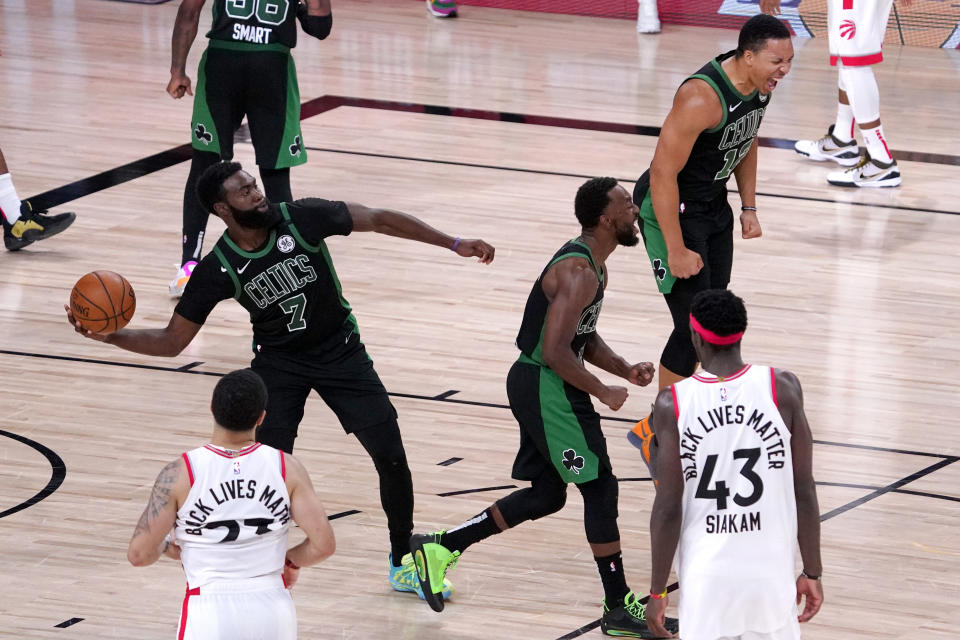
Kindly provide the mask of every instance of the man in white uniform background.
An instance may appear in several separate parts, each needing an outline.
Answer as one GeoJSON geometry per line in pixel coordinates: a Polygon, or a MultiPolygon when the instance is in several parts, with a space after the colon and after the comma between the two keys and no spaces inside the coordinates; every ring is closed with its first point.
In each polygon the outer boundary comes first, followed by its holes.
{"type": "Polygon", "coordinates": [[[680,636],[685,640],[797,640],[800,636],[799,624],[814,617],[822,603],[819,509],[812,469],[812,435],[803,410],[802,391],[796,376],[789,371],[743,363],[739,346],[748,321],[742,300],[727,290],[713,289],[695,295],[690,316],[692,340],[704,371],[662,390],[655,403],[652,425],[659,446],[654,470],[659,485],[651,515],[652,576],[646,623],[655,635],[668,635],[661,625],[667,603],[666,587],[675,552],[680,589],[680,636]],[[797,543],[803,560],[803,572],[794,579],[797,543]],[[798,619],[797,605],[804,596],[807,602],[798,619]]]}
{"type": "MultiPolygon", "coordinates": [[[[817,140],[798,140],[794,150],[816,161],[832,161],[849,168],[829,173],[826,180],[832,185],[856,187],[895,187],[901,185],[901,174],[888,145],[880,119],[879,91],[872,66],[882,61],[882,45],[893,0],[827,0],[830,64],[838,68],[839,95],[836,122],[829,127],[826,135],[817,140]],[[867,153],[862,158],[855,137],[854,123],[859,127],[867,153]]],[[[771,15],[780,13],[781,0],[760,0],[761,11],[771,15]]],[[[910,6],[914,0],[898,0],[901,5],[910,6]]]]}
{"type": "Polygon", "coordinates": [[[267,389],[258,375],[247,368],[226,374],[216,385],[211,404],[215,424],[210,443],[181,455],[161,471],[128,547],[128,560],[137,567],[152,564],[163,554],[181,560],[188,583],[181,611],[178,640],[248,640],[259,639],[294,640],[297,635],[296,614],[288,589],[297,579],[300,567],[318,563],[335,552],[334,534],[304,466],[291,455],[255,441],[255,430],[265,416],[267,389]],[[287,539],[291,518],[308,537],[288,550],[287,539]]]}

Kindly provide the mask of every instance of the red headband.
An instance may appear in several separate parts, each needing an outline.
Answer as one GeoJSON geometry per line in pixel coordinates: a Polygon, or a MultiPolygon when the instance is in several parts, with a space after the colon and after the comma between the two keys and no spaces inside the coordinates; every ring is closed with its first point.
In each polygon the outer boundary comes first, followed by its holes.
{"type": "Polygon", "coordinates": [[[721,336],[703,327],[691,313],[689,319],[692,328],[707,342],[715,345],[724,346],[733,344],[741,340],[745,332],[741,331],[727,336],[721,336]]]}

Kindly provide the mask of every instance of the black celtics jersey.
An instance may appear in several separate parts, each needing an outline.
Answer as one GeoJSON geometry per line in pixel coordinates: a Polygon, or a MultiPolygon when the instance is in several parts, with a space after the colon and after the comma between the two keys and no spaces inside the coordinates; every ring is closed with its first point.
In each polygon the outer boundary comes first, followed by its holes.
{"type": "Polygon", "coordinates": [[[212,0],[213,22],[207,37],[211,39],[256,45],[280,44],[290,48],[296,47],[297,37],[297,27],[296,16],[299,0],[212,0]]]}
{"type": "Polygon", "coordinates": [[[189,320],[201,325],[219,301],[233,297],[249,312],[256,347],[288,352],[307,352],[341,329],[348,318],[353,322],[350,306],[341,294],[341,286],[323,238],[333,235],[348,235],[352,230],[352,220],[345,203],[316,199],[306,199],[272,206],[279,220],[269,231],[268,239],[263,246],[252,252],[242,250],[224,233],[211,251],[197,264],[175,312],[189,320]]]}
{"type": "Polygon", "coordinates": [[[724,191],[730,176],[749,151],[757,134],[770,95],[755,91],[745,96],[737,91],[721,66],[723,61],[733,56],[735,52],[731,51],[716,57],[686,80],[696,78],[708,83],[718,95],[722,112],[722,120],[716,127],[701,132],[692,148],[688,159],[677,178],[681,202],[710,202],[724,191]]]}
{"type": "Polygon", "coordinates": [[[601,309],[604,292],[604,272],[596,266],[590,249],[579,238],[568,242],[556,252],[533,286],[526,303],[521,327],[515,343],[524,356],[542,365],[542,344],[549,303],[542,286],[542,281],[548,270],[559,261],[574,257],[586,259],[596,273],[598,282],[596,293],[591,303],[581,311],[576,333],[570,345],[573,352],[582,360],[584,350],[588,341],[596,331],[596,324],[601,309]]]}

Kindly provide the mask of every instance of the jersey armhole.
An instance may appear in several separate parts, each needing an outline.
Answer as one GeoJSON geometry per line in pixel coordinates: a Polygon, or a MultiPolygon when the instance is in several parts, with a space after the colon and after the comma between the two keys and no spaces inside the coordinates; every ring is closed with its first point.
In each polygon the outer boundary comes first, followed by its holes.
{"type": "Polygon", "coordinates": [[[182,455],[184,462],[185,462],[189,480],[189,483],[191,487],[194,485],[194,476],[188,455],[185,451],[182,455]]]}
{"type": "Polygon", "coordinates": [[[679,405],[678,398],[675,385],[671,385],[670,387],[673,399],[674,408],[675,416],[679,424],[679,405]]]}
{"type": "Polygon", "coordinates": [[[721,108],[721,122],[715,127],[706,130],[706,133],[715,133],[723,129],[727,122],[728,110],[725,98],[720,88],[714,80],[714,79],[704,74],[695,74],[687,78],[687,80],[694,79],[702,80],[712,87],[719,100],[721,108]]]}
{"type": "Polygon", "coordinates": [[[777,387],[775,373],[775,369],[772,367],[770,367],[771,389],[773,402],[775,406],[779,407],[777,396],[777,387]]]}
{"type": "Polygon", "coordinates": [[[288,211],[286,203],[280,203],[279,207],[284,219],[288,223],[288,228],[298,243],[312,253],[320,253],[320,246],[311,244],[305,240],[293,222],[291,217],[288,211]]]}
{"type": "Polygon", "coordinates": [[[286,468],[284,452],[279,450],[280,459],[281,475],[284,480],[286,480],[286,468]]]}

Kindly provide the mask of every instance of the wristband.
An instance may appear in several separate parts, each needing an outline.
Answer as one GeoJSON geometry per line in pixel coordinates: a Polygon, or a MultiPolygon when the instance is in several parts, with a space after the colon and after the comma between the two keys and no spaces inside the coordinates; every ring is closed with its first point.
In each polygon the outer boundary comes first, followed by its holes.
{"type": "Polygon", "coordinates": [[[666,589],[661,593],[655,593],[651,590],[649,594],[649,597],[657,600],[664,599],[667,595],[667,591],[666,589]]]}
{"type": "Polygon", "coordinates": [[[285,566],[290,568],[294,570],[300,570],[300,567],[294,563],[288,558],[285,558],[285,566]]]}
{"type": "Polygon", "coordinates": [[[751,211],[756,212],[757,208],[754,206],[742,206],[741,209],[743,211],[751,211]]]}
{"type": "Polygon", "coordinates": [[[802,571],[800,575],[810,580],[820,581],[822,576],[822,575],[823,574],[814,576],[815,575],[811,575],[804,571],[802,571]]]}
{"type": "Polygon", "coordinates": [[[451,251],[457,252],[456,251],[457,249],[460,244],[461,240],[459,237],[457,237],[452,247],[451,246],[451,251]]]}

